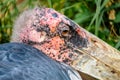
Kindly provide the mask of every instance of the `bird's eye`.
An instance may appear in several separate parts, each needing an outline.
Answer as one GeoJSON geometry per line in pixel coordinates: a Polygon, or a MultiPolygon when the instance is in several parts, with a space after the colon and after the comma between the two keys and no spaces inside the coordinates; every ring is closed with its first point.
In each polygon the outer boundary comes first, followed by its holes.
{"type": "Polygon", "coordinates": [[[61,22],[58,27],[58,31],[61,36],[65,37],[69,36],[70,31],[69,26],[65,24],[62,22],[61,22]]]}
{"type": "Polygon", "coordinates": [[[69,30],[63,30],[62,32],[62,36],[66,36],[65,37],[69,35],[69,30]]]}

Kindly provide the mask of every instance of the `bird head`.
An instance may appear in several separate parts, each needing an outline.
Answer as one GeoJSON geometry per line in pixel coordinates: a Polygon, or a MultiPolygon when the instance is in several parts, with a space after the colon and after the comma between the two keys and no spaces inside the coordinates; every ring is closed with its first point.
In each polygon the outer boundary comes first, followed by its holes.
{"type": "Polygon", "coordinates": [[[37,6],[37,8],[23,12],[17,20],[16,19],[15,25],[13,29],[12,42],[20,42],[28,44],[40,50],[46,54],[48,56],[55,60],[69,64],[72,64],[73,62],[73,61],[77,60],[82,53],[81,53],[76,49],[81,49],[85,47],[89,44],[88,41],[88,37],[87,37],[85,32],[74,22],[65,16],[59,13],[53,9],[49,8],[38,8],[37,6]]]}

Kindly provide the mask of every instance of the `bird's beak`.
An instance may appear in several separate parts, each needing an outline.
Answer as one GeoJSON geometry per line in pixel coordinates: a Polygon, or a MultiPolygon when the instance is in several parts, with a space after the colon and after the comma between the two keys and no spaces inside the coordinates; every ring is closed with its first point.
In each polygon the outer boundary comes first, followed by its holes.
{"type": "Polygon", "coordinates": [[[72,27],[72,29],[74,29],[77,33],[81,39],[77,38],[79,40],[76,40],[77,42],[74,41],[77,47],[74,47],[74,51],[75,50],[77,54],[78,52],[77,58],[74,59],[70,65],[76,69],[80,71],[84,72],[92,76],[98,78],[96,79],[107,80],[112,80],[117,79],[115,80],[119,79],[120,75],[120,52],[115,49],[107,44],[103,41],[98,38],[81,27],[77,24],[71,20],[67,18],[63,19],[63,21],[64,23],[72,27]]]}

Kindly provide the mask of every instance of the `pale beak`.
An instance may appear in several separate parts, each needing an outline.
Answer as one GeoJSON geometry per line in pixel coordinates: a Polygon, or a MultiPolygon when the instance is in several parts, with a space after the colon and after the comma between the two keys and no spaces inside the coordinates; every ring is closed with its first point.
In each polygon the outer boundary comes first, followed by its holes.
{"type": "Polygon", "coordinates": [[[76,31],[80,31],[80,33],[78,32],[79,35],[86,39],[87,39],[88,43],[87,43],[86,47],[81,47],[78,49],[76,49],[80,54],[76,60],[74,60],[72,64],[69,64],[73,67],[78,70],[83,72],[96,78],[102,80],[119,80],[120,78],[120,52],[103,41],[87,31],[81,27],[71,20],[69,19],[66,20],[64,19],[66,23],[67,24],[71,26],[74,26],[74,29],[76,29],[76,31]],[[70,21],[67,21],[68,20],[70,21]]]}

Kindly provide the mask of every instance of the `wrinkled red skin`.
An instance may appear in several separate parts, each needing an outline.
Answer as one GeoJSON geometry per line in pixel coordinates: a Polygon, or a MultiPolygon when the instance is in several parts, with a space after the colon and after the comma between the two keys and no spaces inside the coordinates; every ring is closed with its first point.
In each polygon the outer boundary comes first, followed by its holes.
{"type": "Polygon", "coordinates": [[[75,48],[87,47],[88,41],[88,39],[84,31],[81,30],[78,25],[74,23],[74,22],[63,15],[52,9],[48,8],[37,8],[35,9],[34,10],[34,15],[31,17],[32,19],[28,25],[27,24],[27,28],[30,28],[30,31],[27,31],[27,29],[24,29],[22,33],[29,33],[29,35],[23,36],[21,33],[22,37],[21,38],[22,42],[32,45],[42,51],[46,54],[53,59],[58,60],[56,61],[64,62],[68,64],[69,64],[78,57],[79,53],[75,52],[75,48]],[[47,36],[48,37],[44,40],[39,41],[38,38],[41,38],[42,35],[45,36],[47,36]],[[67,33],[63,33],[64,29],[65,30],[69,31],[67,33]],[[42,34],[43,33],[41,32],[46,32],[46,34],[42,34]],[[30,36],[30,35],[34,35],[35,36],[30,36]]]}

